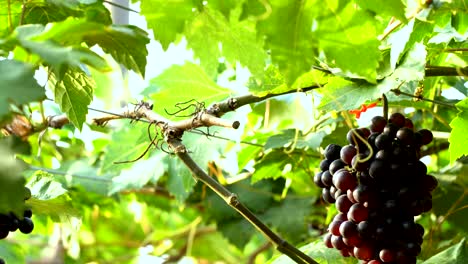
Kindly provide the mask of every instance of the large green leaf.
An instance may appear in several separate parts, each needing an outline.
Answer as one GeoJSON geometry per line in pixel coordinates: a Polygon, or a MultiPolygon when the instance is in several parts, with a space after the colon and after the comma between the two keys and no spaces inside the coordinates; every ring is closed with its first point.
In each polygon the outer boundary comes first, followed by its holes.
{"type": "Polygon", "coordinates": [[[194,64],[188,62],[182,66],[176,65],[172,66],[157,77],[151,80],[151,85],[143,91],[143,94],[150,97],[155,102],[154,107],[155,111],[163,114],[166,107],[169,112],[174,112],[173,106],[178,103],[187,102],[193,99],[199,102],[204,102],[206,106],[213,102],[227,98],[231,93],[231,91],[218,85],[211,80],[200,67],[194,64]]]}
{"type": "Polygon", "coordinates": [[[0,82],[1,86],[0,101],[0,117],[2,117],[9,113],[9,103],[22,104],[26,104],[30,102],[37,101],[45,98],[45,92],[44,88],[40,86],[34,78],[34,70],[30,65],[14,60],[2,60],[0,63],[0,82]]]}
{"type": "Polygon", "coordinates": [[[194,50],[195,56],[200,58],[200,63],[210,76],[214,75],[218,66],[218,58],[223,56],[234,65],[238,61],[245,66],[256,76],[261,77],[265,63],[265,53],[256,37],[254,26],[252,22],[248,21],[234,22],[236,21],[228,21],[219,11],[206,7],[196,15],[190,26],[186,31],[188,46],[194,50]]]}
{"type": "Polygon", "coordinates": [[[447,249],[434,256],[423,262],[423,264],[465,264],[468,258],[468,246],[465,238],[463,240],[447,249]]]}
{"type": "Polygon", "coordinates": [[[464,155],[468,155],[468,150],[465,145],[468,141],[468,98],[463,99],[465,100],[459,102],[456,106],[460,111],[457,116],[451,121],[450,126],[452,129],[449,139],[450,144],[449,148],[450,156],[450,160],[452,163],[464,155]]]}
{"type": "Polygon", "coordinates": [[[286,84],[290,85],[302,74],[309,70],[314,61],[315,55],[314,49],[316,46],[317,39],[312,35],[313,14],[313,10],[317,8],[318,2],[314,1],[290,1],[274,0],[270,2],[271,14],[265,19],[258,22],[257,31],[266,37],[265,42],[266,47],[271,50],[271,54],[272,62],[278,65],[280,71],[286,80],[286,84]]]}
{"type": "Polygon", "coordinates": [[[25,194],[25,180],[22,174],[24,168],[22,164],[16,160],[13,153],[2,144],[0,147],[0,167],[2,168],[0,171],[0,213],[5,214],[11,212],[15,213],[16,216],[21,217],[25,206],[24,202],[25,194]]]}
{"type": "Polygon", "coordinates": [[[112,179],[112,184],[109,195],[123,190],[130,189],[138,189],[151,182],[155,183],[164,173],[167,166],[163,162],[163,156],[167,154],[160,152],[145,160],[140,160],[136,162],[133,166],[128,169],[123,169],[120,173],[120,175],[112,179]]]}
{"type": "MultiPolygon", "coordinates": [[[[390,75],[376,85],[357,81],[353,82],[337,77],[330,78],[328,83],[320,91],[324,96],[320,103],[319,108],[326,111],[339,110],[347,110],[359,108],[360,105],[369,100],[380,98],[382,94],[399,87],[401,90],[414,89],[417,83],[424,78],[425,61],[426,53],[424,45],[418,43],[409,52],[404,59],[401,65],[390,75]]],[[[395,95],[388,94],[389,100],[395,100],[395,95]]]]}
{"type": "Polygon", "coordinates": [[[176,41],[177,35],[183,32],[186,25],[193,19],[194,15],[192,9],[196,7],[192,0],[141,0],[141,12],[145,17],[149,28],[153,30],[154,38],[160,42],[164,49],[168,48],[169,44],[176,41]]]}
{"type": "Polygon", "coordinates": [[[405,11],[405,7],[401,0],[393,0],[387,1],[383,4],[377,1],[369,0],[356,0],[359,6],[365,9],[369,10],[383,16],[392,17],[394,17],[402,21],[406,21],[405,11]]]}
{"type": "Polygon", "coordinates": [[[324,9],[326,10],[325,19],[319,20],[316,33],[320,44],[320,48],[324,50],[327,60],[331,65],[337,67],[346,74],[350,72],[352,76],[360,77],[375,84],[377,75],[376,70],[378,66],[381,55],[379,48],[380,43],[377,39],[377,34],[375,26],[376,20],[366,12],[355,9],[353,2],[341,0],[340,1],[330,0],[326,0],[324,9]]]}
{"type": "MultiPolygon", "coordinates": [[[[300,250],[307,254],[320,264],[353,264],[358,263],[358,260],[354,258],[344,258],[337,249],[333,249],[327,248],[321,240],[318,240],[300,248],[300,250]]],[[[271,264],[294,264],[295,262],[285,255],[274,258],[267,263],[271,264]]]]}
{"type": "Polygon", "coordinates": [[[127,68],[145,76],[145,71],[147,51],[146,44],[150,43],[146,32],[137,27],[129,25],[113,25],[107,26],[102,24],[91,22],[81,19],[70,18],[64,21],[49,24],[44,31],[33,38],[34,41],[40,41],[53,40],[65,46],[79,46],[83,41],[90,46],[99,45],[105,52],[110,54],[118,62],[122,64],[127,68]]]}
{"type": "Polygon", "coordinates": [[[94,84],[92,79],[85,74],[82,70],[76,68],[74,69],[70,69],[65,72],[61,78],[56,76],[55,74],[51,74],[50,79],[51,86],[54,92],[54,97],[55,101],[60,107],[62,111],[66,113],[71,123],[73,123],[80,131],[84,122],[85,122],[88,111],[88,106],[91,102],[93,98],[93,90],[94,84]]]}

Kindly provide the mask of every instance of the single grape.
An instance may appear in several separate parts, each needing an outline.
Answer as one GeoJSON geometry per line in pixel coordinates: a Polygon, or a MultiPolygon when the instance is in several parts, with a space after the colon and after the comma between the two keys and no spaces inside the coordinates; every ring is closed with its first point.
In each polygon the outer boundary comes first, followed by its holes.
{"type": "Polygon", "coordinates": [[[386,161],[378,159],[375,160],[371,162],[369,169],[369,174],[372,178],[377,179],[383,179],[388,177],[389,173],[389,169],[388,164],[386,161]]]}
{"type": "Polygon", "coordinates": [[[422,178],[422,188],[427,191],[431,192],[432,191],[437,187],[438,183],[437,179],[434,176],[430,175],[426,175],[426,176],[422,178]]]}
{"type": "Polygon", "coordinates": [[[348,145],[346,146],[345,146],[341,149],[340,154],[341,160],[346,164],[350,165],[352,160],[357,153],[357,149],[352,145],[348,145]]]}
{"type": "Polygon", "coordinates": [[[328,233],[323,237],[323,240],[325,244],[328,248],[333,248],[333,246],[331,242],[331,240],[332,234],[328,233]]]}
{"type": "Polygon", "coordinates": [[[9,230],[7,228],[1,227],[0,230],[0,239],[3,239],[7,237],[9,233],[9,230]]]}
{"type": "Polygon", "coordinates": [[[321,171],[325,171],[329,169],[329,164],[330,166],[331,161],[327,159],[325,159],[321,161],[319,167],[321,171]]]}
{"type": "Polygon", "coordinates": [[[369,211],[369,209],[365,207],[361,204],[357,203],[351,206],[347,214],[348,219],[350,219],[355,222],[358,223],[364,221],[368,219],[369,211]]]}
{"type": "Polygon", "coordinates": [[[386,126],[387,122],[387,120],[382,116],[374,116],[371,120],[370,131],[373,132],[382,133],[385,126],[386,126]]]}
{"type": "Polygon", "coordinates": [[[361,131],[360,135],[364,136],[362,137],[366,139],[367,138],[371,135],[371,131],[367,128],[365,127],[361,127],[363,128],[359,128],[360,133],[361,131]]]}
{"type": "Polygon", "coordinates": [[[375,142],[375,146],[380,150],[382,150],[390,148],[392,145],[392,139],[389,135],[385,134],[380,134],[380,135],[376,137],[375,142]]]}
{"type": "Polygon", "coordinates": [[[6,263],[4,259],[0,258],[0,264],[5,264],[6,263]]]}
{"type": "Polygon", "coordinates": [[[344,213],[337,213],[339,214],[335,215],[333,220],[336,221],[343,221],[341,222],[348,220],[347,217],[348,216],[344,213]]]}
{"type": "Polygon", "coordinates": [[[331,242],[334,248],[340,250],[346,247],[346,245],[343,241],[342,237],[340,236],[338,236],[332,235],[331,240],[331,242]]]}
{"type": "Polygon", "coordinates": [[[357,226],[356,224],[349,220],[347,221],[342,222],[339,228],[339,232],[343,238],[353,237],[354,236],[358,235],[357,226]]]}
{"type": "Polygon", "coordinates": [[[321,176],[321,180],[324,186],[329,187],[333,185],[333,177],[329,171],[327,170],[328,171],[324,171],[321,176]]]}
{"type": "Polygon", "coordinates": [[[24,234],[28,234],[32,232],[34,228],[34,225],[31,219],[27,217],[25,217],[20,221],[19,226],[19,230],[24,234]]]}
{"type": "Polygon", "coordinates": [[[335,203],[335,198],[331,195],[330,190],[329,188],[323,188],[322,191],[322,197],[325,202],[330,203],[330,204],[335,203]]]}
{"type": "Polygon", "coordinates": [[[359,153],[352,159],[351,164],[353,168],[359,171],[364,171],[368,169],[369,165],[369,156],[363,153],[359,153]]]}
{"type": "Polygon", "coordinates": [[[404,126],[406,122],[406,118],[400,113],[392,113],[389,118],[389,122],[401,128],[402,127],[404,126]]]}
{"type": "Polygon", "coordinates": [[[345,169],[340,169],[332,176],[333,178],[333,182],[332,182],[334,186],[343,191],[347,191],[349,189],[354,189],[357,185],[357,180],[356,175],[345,169]]]}
{"type": "Polygon", "coordinates": [[[336,200],[335,204],[338,211],[343,213],[347,213],[352,204],[347,197],[347,196],[348,195],[344,194],[340,196],[336,199],[336,200]]]}
{"type": "Polygon", "coordinates": [[[433,138],[433,136],[432,132],[427,129],[422,129],[417,132],[418,133],[421,135],[421,143],[422,145],[426,145],[432,142],[433,138]]]}
{"type": "Polygon", "coordinates": [[[411,119],[407,118],[405,118],[405,123],[404,127],[410,128],[412,130],[414,129],[414,125],[411,119]]]}
{"type": "Polygon", "coordinates": [[[30,209],[25,209],[23,215],[23,217],[26,217],[31,218],[32,216],[32,210],[30,209]]]}
{"type": "Polygon", "coordinates": [[[405,251],[411,256],[416,256],[420,254],[421,250],[421,246],[416,243],[410,242],[405,244],[405,251]]]}
{"type": "Polygon", "coordinates": [[[24,200],[26,200],[30,199],[32,194],[31,195],[31,191],[28,187],[24,187],[24,200]]]}
{"type": "Polygon", "coordinates": [[[397,139],[400,140],[401,143],[405,145],[412,145],[414,142],[414,133],[412,129],[406,127],[402,127],[404,128],[399,129],[396,134],[397,139]]]}
{"type": "Polygon", "coordinates": [[[336,159],[330,164],[329,168],[329,172],[333,175],[334,175],[334,173],[340,169],[344,168],[346,165],[347,164],[340,159],[336,159]]]}
{"type": "Polygon", "coordinates": [[[381,249],[379,253],[379,255],[380,259],[384,262],[392,262],[394,261],[396,257],[396,253],[393,251],[389,249],[381,249]]]}
{"type": "Polygon", "coordinates": [[[362,244],[361,247],[355,247],[354,250],[354,254],[357,259],[362,260],[367,260],[367,261],[372,259],[374,255],[374,250],[373,246],[368,243],[364,243],[366,244],[362,244]]]}
{"type": "Polygon", "coordinates": [[[347,139],[348,143],[354,146],[357,146],[362,145],[363,141],[362,139],[366,139],[367,138],[364,134],[360,129],[351,129],[347,134],[347,139]]]}
{"type": "Polygon", "coordinates": [[[382,133],[383,134],[387,135],[393,140],[396,136],[396,134],[400,127],[397,126],[391,123],[390,123],[388,124],[387,124],[382,133]]]}
{"type": "Polygon", "coordinates": [[[323,173],[324,172],[319,172],[315,174],[314,177],[313,182],[314,180],[315,185],[319,187],[320,188],[325,188],[326,186],[322,183],[321,178],[321,177],[323,173]]]}
{"type": "Polygon", "coordinates": [[[332,235],[339,236],[341,235],[339,230],[340,226],[344,221],[337,221],[335,220],[330,223],[328,227],[328,230],[332,235]]]}
{"type": "Polygon", "coordinates": [[[375,225],[372,223],[368,221],[363,221],[358,224],[357,225],[357,230],[359,234],[362,238],[370,238],[374,235],[375,231],[375,225]]]}
{"type": "Polygon", "coordinates": [[[340,146],[336,144],[330,144],[325,148],[324,155],[328,161],[332,161],[340,158],[340,154],[341,146],[340,146]]]}

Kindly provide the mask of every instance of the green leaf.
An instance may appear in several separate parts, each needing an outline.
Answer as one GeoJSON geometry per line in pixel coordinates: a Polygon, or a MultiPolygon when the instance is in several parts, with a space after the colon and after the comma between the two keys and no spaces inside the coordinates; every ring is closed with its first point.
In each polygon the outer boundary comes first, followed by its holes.
{"type": "Polygon", "coordinates": [[[22,104],[26,104],[30,102],[41,100],[45,98],[45,90],[36,81],[34,77],[34,70],[30,65],[14,60],[0,60],[0,82],[2,86],[2,91],[0,94],[0,118],[2,118],[9,113],[9,103],[22,104]]]}
{"type": "Polygon", "coordinates": [[[401,0],[390,0],[385,2],[385,4],[379,3],[378,1],[368,0],[356,0],[357,3],[361,8],[369,10],[374,12],[377,14],[389,17],[394,17],[404,22],[407,20],[405,14],[405,7],[401,0]]]}
{"type": "Polygon", "coordinates": [[[61,184],[53,180],[52,175],[41,171],[37,171],[32,179],[31,179],[27,185],[30,189],[33,197],[39,200],[48,200],[53,199],[66,193],[68,191],[63,188],[61,184]]]}
{"type": "Polygon", "coordinates": [[[465,155],[468,155],[468,150],[465,145],[468,141],[468,98],[466,98],[455,105],[460,111],[457,116],[457,117],[453,119],[450,123],[450,127],[452,128],[449,138],[450,145],[449,146],[450,158],[450,162],[453,163],[459,158],[465,155]]]}
{"type": "MultiPolygon", "coordinates": [[[[417,44],[408,53],[399,67],[390,75],[376,85],[357,81],[353,82],[337,77],[330,78],[328,83],[320,90],[324,96],[319,105],[319,109],[327,111],[338,110],[347,110],[359,108],[360,105],[369,100],[375,100],[381,97],[382,93],[385,93],[393,89],[400,87],[401,90],[407,89],[408,87],[415,88],[417,83],[424,78],[424,72],[426,53],[425,46],[421,44],[417,44]]],[[[389,100],[394,100],[396,96],[388,94],[389,100]]]]}
{"type": "Polygon", "coordinates": [[[144,160],[140,160],[134,163],[131,168],[122,170],[119,176],[112,178],[112,185],[109,194],[110,195],[123,190],[130,189],[137,189],[141,188],[149,182],[155,183],[165,172],[166,166],[163,162],[163,157],[167,154],[163,153],[158,153],[148,159],[144,160]]]}
{"type": "Polygon", "coordinates": [[[68,69],[60,78],[54,74],[51,74],[50,78],[51,86],[54,92],[54,97],[55,101],[60,107],[62,111],[66,113],[71,123],[73,123],[80,131],[84,122],[85,122],[88,111],[88,106],[91,102],[93,98],[93,89],[94,85],[93,80],[86,75],[82,70],[76,68],[74,69],[68,69]]]}
{"type": "Polygon", "coordinates": [[[283,148],[290,147],[292,143],[296,148],[300,149],[308,147],[312,149],[316,149],[319,147],[323,137],[327,134],[323,133],[311,133],[305,136],[303,135],[301,131],[296,131],[296,129],[289,129],[283,131],[280,133],[269,137],[264,147],[265,151],[269,149],[276,148],[283,148]]]}
{"type": "MultiPolygon", "coordinates": [[[[300,248],[300,250],[308,255],[320,264],[353,264],[358,263],[358,260],[354,258],[345,258],[341,255],[339,251],[335,249],[331,249],[326,247],[322,240],[318,240],[300,248]]],[[[267,263],[271,264],[294,264],[295,262],[285,255],[272,259],[267,263]]]]}
{"type": "Polygon", "coordinates": [[[320,43],[320,48],[324,50],[328,62],[338,68],[345,73],[350,73],[354,77],[360,77],[372,83],[376,82],[377,73],[376,70],[378,66],[381,55],[379,48],[380,43],[377,39],[377,35],[375,26],[376,20],[367,13],[361,10],[356,10],[353,3],[346,1],[348,4],[340,8],[341,4],[334,6],[332,1],[328,0],[326,8],[327,15],[325,19],[319,21],[316,33],[320,43]]]}
{"type": "Polygon", "coordinates": [[[196,7],[191,0],[149,0],[141,1],[141,12],[145,17],[148,24],[148,28],[152,29],[154,34],[154,38],[160,42],[165,51],[171,43],[176,41],[177,35],[183,32],[187,23],[188,23],[195,17],[192,9],[196,7]]]}
{"type": "MultiPolygon", "coordinates": [[[[151,80],[151,85],[143,91],[143,94],[150,97],[155,103],[155,111],[159,113],[164,113],[164,108],[170,107],[182,102],[187,102],[193,99],[197,100],[199,102],[204,102],[206,106],[214,102],[227,98],[231,94],[231,90],[219,86],[210,79],[200,67],[194,64],[188,62],[182,66],[176,65],[172,66],[157,77],[151,80]],[[163,104],[159,102],[165,102],[163,104]]],[[[174,110],[170,108],[167,110],[172,113],[174,110]]]]}
{"type": "Polygon", "coordinates": [[[243,21],[239,22],[233,21],[228,21],[219,11],[205,7],[196,17],[186,31],[188,46],[193,49],[196,57],[200,58],[200,64],[206,71],[208,75],[214,76],[219,63],[218,58],[223,56],[234,65],[237,61],[241,64],[249,68],[253,75],[261,77],[265,64],[265,53],[256,36],[253,23],[249,21],[243,21]],[[222,46],[220,50],[220,43],[222,46]]]}
{"type": "Polygon", "coordinates": [[[468,246],[466,240],[466,239],[461,240],[458,244],[454,245],[423,262],[422,264],[464,264],[468,258],[468,246]]]}
{"type": "Polygon", "coordinates": [[[103,158],[102,165],[100,170],[102,173],[111,174],[117,173],[121,170],[133,166],[132,162],[126,163],[116,164],[113,162],[121,162],[134,160],[142,154],[150,143],[147,128],[148,124],[136,123],[138,124],[126,125],[113,133],[110,142],[105,150],[105,154],[103,158]]]}
{"type": "Polygon", "coordinates": [[[390,61],[390,65],[391,69],[395,69],[396,66],[399,61],[400,58],[403,53],[412,33],[415,21],[415,19],[412,19],[408,24],[404,26],[400,29],[389,36],[388,41],[391,45],[390,61]]]}
{"type": "Polygon", "coordinates": [[[5,263],[26,263],[25,251],[23,246],[18,243],[1,243],[0,246],[0,254],[1,258],[5,260],[5,263]]]}
{"type": "Polygon", "coordinates": [[[45,31],[33,38],[34,41],[40,41],[53,40],[65,46],[79,46],[83,41],[89,46],[98,45],[107,53],[111,55],[118,62],[122,64],[128,69],[132,70],[144,76],[145,72],[147,52],[146,45],[150,42],[145,31],[137,27],[129,25],[112,25],[108,26],[101,24],[87,21],[83,19],[78,19],[70,18],[64,21],[48,24],[45,31]]]}
{"type": "Polygon", "coordinates": [[[273,63],[277,64],[288,85],[293,84],[296,78],[309,70],[314,61],[315,55],[314,48],[316,40],[312,34],[313,11],[316,7],[314,1],[294,1],[293,3],[286,1],[275,0],[270,2],[271,13],[267,18],[258,22],[257,31],[266,37],[265,42],[266,47],[271,50],[271,56],[273,63]]]}
{"type": "Polygon", "coordinates": [[[299,90],[310,87],[315,86],[325,85],[328,79],[328,77],[322,72],[317,70],[313,70],[309,71],[298,77],[294,83],[290,86],[286,84],[283,76],[277,67],[271,65],[265,70],[263,80],[260,81],[253,77],[249,79],[248,87],[250,92],[257,96],[261,97],[270,94],[279,94],[290,91],[295,90],[299,90]]]}
{"type": "Polygon", "coordinates": [[[169,175],[167,186],[170,193],[174,195],[178,202],[182,202],[185,201],[191,192],[196,182],[193,177],[190,171],[181,160],[173,157],[167,156],[165,160],[165,164],[168,164],[168,177],[169,175]]]}
{"type": "Polygon", "coordinates": [[[24,203],[25,191],[24,187],[25,185],[25,180],[22,175],[23,167],[21,163],[16,160],[13,153],[3,145],[0,145],[0,167],[2,168],[0,171],[0,213],[5,214],[12,212],[18,216],[22,216],[25,205],[24,203]]]}

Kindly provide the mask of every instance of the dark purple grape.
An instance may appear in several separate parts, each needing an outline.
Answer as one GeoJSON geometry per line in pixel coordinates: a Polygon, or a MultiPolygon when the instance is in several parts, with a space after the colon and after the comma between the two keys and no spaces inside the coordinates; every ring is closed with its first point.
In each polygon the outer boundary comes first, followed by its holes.
{"type": "Polygon", "coordinates": [[[421,135],[421,143],[422,145],[426,145],[432,142],[433,138],[433,136],[432,132],[426,129],[422,129],[417,132],[418,133],[421,135]]]}
{"type": "Polygon", "coordinates": [[[396,256],[396,252],[393,251],[389,249],[382,249],[381,251],[380,249],[379,255],[380,259],[384,262],[393,262],[395,260],[396,256]]]}
{"type": "Polygon", "coordinates": [[[383,150],[391,148],[393,139],[388,135],[383,133],[376,137],[375,142],[376,149],[383,150]]]}
{"type": "Polygon", "coordinates": [[[404,126],[406,122],[406,118],[400,113],[392,113],[389,118],[389,122],[399,127],[400,128],[404,126]]]}
{"type": "Polygon", "coordinates": [[[321,161],[319,167],[321,171],[325,171],[329,169],[329,166],[331,162],[329,161],[331,160],[325,159],[321,161]]]}
{"type": "Polygon", "coordinates": [[[361,260],[368,261],[372,259],[374,255],[374,250],[373,246],[369,243],[365,243],[360,246],[362,247],[355,247],[354,250],[354,254],[357,259],[361,260]]]}
{"type": "Polygon", "coordinates": [[[347,165],[341,159],[337,159],[331,163],[329,167],[329,171],[333,176],[335,172],[345,167],[347,165]]]}
{"type": "Polygon", "coordinates": [[[0,230],[0,239],[4,239],[8,236],[9,232],[9,230],[4,227],[1,227],[0,230]]]}
{"type": "Polygon", "coordinates": [[[390,123],[386,125],[382,134],[386,134],[387,135],[393,140],[396,136],[396,134],[400,127],[397,126],[391,123],[390,123]]]}
{"type": "Polygon", "coordinates": [[[31,218],[32,216],[32,210],[30,209],[26,209],[25,211],[24,209],[23,217],[26,217],[31,218]]]}
{"type": "Polygon", "coordinates": [[[323,188],[322,191],[322,197],[325,202],[330,203],[330,204],[335,203],[335,198],[331,195],[330,191],[331,190],[327,188],[323,188]]]}
{"type": "Polygon", "coordinates": [[[328,171],[324,171],[321,176],[321,180],[324,186],[329,187],[333,185],[333,177],[329,171],[327,170],[328,171]]]}
{"type": "Polygon", "coordinates": [[[27,217],[25,217],[20,221],[19,226],[19,230],[24,234],[28,234],[32,232],[34,228],[34,225],[31,219],[27,217]]]}
{"type": "Polygon", "coordinates": [[[346,194],[342,194],[344,195],[340,195],[336,200],[335,204],[338,211],[343,213],[347,213],[352,204],[351,200],[350,202],[346,194]]]}
{"type": "Polygon", "coordinates": [[[359,146],[363,144],[363,138],[364,140],[367,138],[364,134],[360,129],[352,129],[347,133],[347,137],[348,143],[354,146],[359,146]]]}
{"type": "Polygon", "coordinates": [[[339,169],[333,176],[333,185],[338,189],[343,190],[341,191],[346,191],[349,189],[354,189],[357,185],[357,180],[356,176],[352,173],[345,169],[339,169]]]}
{"type": "Polygon", "coordinates": [[[385,118],[381,116],[374,116],[371,121],[370,130],[372,132],[382,133],[385,126],[386,126],[387,122],[385,118]]]}
{"type": "Polygon", "coordinates": [[[319,187],[320,188],[325,188],[326,186],[322,183],[321,178],[321,177],[323,173],[324,172],[319,172],[315,174],[314,177],[313,182],[314,180],[315,185],[319,187]]]}
{"type": "Polygon", "coordinates": [[[350,165],[352,160],[357,153],[357,149],[352,145],[347,145],[342,148],[340,152],[340,156],[342,161],[347,164],[350,165]]]}
{"type": "Polygon", "coordinates": [[[331,240],[331,242],[334,248],[340,250],[346,247],[346,243],[345,245],[341,236],[338,236],[332,235],[331,240]]]}
{"type": "Polygon", "coordinates": [[[377,179],[384,179],[388,177],[389,173],[389,169],[390,169],[387,162],[383,160],[377,159],[371,162],[369,169],[369,174],[372,178],[377,179]]]}
{"type": "Polygon", "coordinates": [[[412,145],[414,142],[414,134],[413,130],[409,128],[404,127],[400,129],[399,129],[396,134],[397,139],[399,139],[402,144],[407,145],[412,145]]]}
{"type": "Polygon", "coordinates": [[[328,161],[332,161],[340,158],[340,154],[341,146],[340,146],[336,144],[330,144],[325,148],[324,155],[328,161]]]}
{"type": "Polygon", "coordinates": [[[369,156],[363,153],[359,153],[352,159],[351,163],[352,167],[358,171],[364,171],[368,169],[369,165],[369,156]]]}
{"type": "Polygon", "coordinates": [[[333,246],[331,242],[331,237],[333,236],[329,233],[327,233],[323,238],[323,240],[325,244],[328,248],[333,248],[333,246]]]}
{"type": "Polygon", "coordinates": [[[432,191],[437,187],[438,183],[437,179],[433,176],[431,175],[427,175],[423,177],[422,178],[422,188],[427,191],[431,192],[432,191]]]}
{"type": "Polygon", "coordinates": [[[340,236],[340,225],[345,221],[333,221],[329,224],[328,229],[328,230],[331,234],[336,236],[340,236]]]}
{"type": "Polygon", "coordinates": [[[369,209],[363,206],[362,204],[356,203],[351,206],[347,214],[348,218],[357,223],[364,221],[366,221],[368,218],[369,213],[369,209]]]}

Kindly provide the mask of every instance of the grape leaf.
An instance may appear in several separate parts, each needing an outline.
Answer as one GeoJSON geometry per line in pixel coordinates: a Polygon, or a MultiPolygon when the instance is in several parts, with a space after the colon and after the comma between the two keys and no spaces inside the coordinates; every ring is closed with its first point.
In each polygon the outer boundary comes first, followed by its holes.
{"type": "Polygon", "coordinates": [[[320,48],[324,50],[328,62],[333,65],[339,68],[345,73],[350,72],[354,77],[358,76],[372,83],[376,83],[377,72],[376,72],[381,56],[379,49],[380,42],[376,39],[375,19],[365,12],[361,10],[356,10],[353,2],[349,2],[340,9],[340,6],[333,6],[332,1],[327,1],[326,10],[327,14],[326,18],[319,21],[316,33],[320,44],[320,48]]]}
{"type": "Polygon", "coordinates": [[[85,121],[88,110],[88,106],[91,102],[93,98],[93,88],[94,84],[92,79],[85,74],[82,70],[76,68],[74,69],[70,69],[65,72],[62,77],[58,77],[54,74],[50,75],[51,86],[54,92],[54,98],[56,103],[58,103],[62,111],[66,113],[71,123],[73,123],[77,128],[81,130],[82,126],[85,121]]]}
{"type": "Polygon", "coordinates": [[[45,98],[45,90],[36,81],[34,77],[34,70],[30,65],[14,60],[0,60],[0,80],[2,92],[0,94],[0,117],[2,118],[9,113],[9,103],[24,104],[31,102],[40,100],[45,98]]]}
{"type": "Polygon", "coordinates": [[[413,18],[408,24],[404,26],[400,29],[389,36],[388,41],[391,45],[390,61],[390,65],[391,69],[395,69],[396,66],[399,60],[405,49],[405,47],[413,31],[414,23],[415,23],[415,19],[413,18]]]}
{"type": "Polygon", "coordinates": [[[401,0],[391,0],[387,1],[383,4],[373,0],[356,0],[356,2],[361,8],[369,10],[381,15],[389,17],[394,17],[404,22],[407,20],[405,14],[405,7],[401,0]]]}
{"type": "MultiPolygon", "coordinates": [[[[305,253],[320,264],[354,264],[358,263],[358,260],[354,258],[344,258],[338,250],[332,249],[326,247],[322,240],[318,240],[300,248],[301,251],[305,253]]],[[[280,257],[275,257],[268,262],[270,264],[294,264],[295,262],[285,255],[278,256],[280,257]]]]}
{"type": "MultiPolygon", "coordinates": [[[[155,102],[154,110],[159,113],[164,113],[164,108],[172,106],[182,102],[188,102],[193,99],[197,100],[199,102],[204,102],[206,106],[213,102],[222,100],[226,98],[230,95],[231,91],[223,87],[219,86],[210,79],[200,67],[194,64],[188,62],[182,66],[174,65],[155,78],[152,79],[150,86],[143,91],[143,94],[150,97],[155,102]]],[[[168,111],[173,113],[173,111],[170,107],[168,111]]]]}
{"type": "Polygon", "coordinates": [[[464,264],[468,258],[468,246],[465,238],[457,244],[452,246],[445,250],[433,256],[422,263],[423,264],[464,264]]]}
{"type": "Polygon", "coordinates": [[[149,43],[149,39],[145,31],[137,27],[129,25],[111,25],[109,26],[97,23],[87,21],[83,19],[70,18],[64,21],[48,24],[45,30],[31,40],[38,41],[53,40],[63,45],[70,46],[80,45],[83,41],[89,46],[98,45],[102,48],[104,52],[108,53],[118,62],[122,64],[128,69],[132,70],[144,76],[145,72],[147,50],[145,45],[149,43]]]}
{"type": "Polygon", "coordinates": [[[148,24],[148,28],[152,29],[154,34],[154,38],[160,42],[165,51],[171,43],[176,41],[177,35],[182,33],[184,31],[186,24],[190,23],[194,16],[192,9],[196,7],[191,0],[184,0],[180,1],[172,0],[146,0],[141,2],[141,12],[145,17],[148,24]]]}
{"type": "Polygon", "coordinates": [[[2,168],[0,171],[0,214],[7,214],[11,212],[18,216],[22,216],[25,206],[24,202],[25,192],[24,185],[25,187],[25,180],[22,175],[23,167],[21,163],[16,160],[13,153],[2,144],[0,147],[0,167],[2,168]]]}
{"type": "Polygon", "coordinates": [[[30,189],[33,197],[40,200],[48,200],[53,199],[66,193],[68,190],[64,189],[60,183],[53,180],[52,175],[41,171],[37,171],[32,179],[28,183],[27,185],[30,189]]]}
{"type": "Polygon", "coordinates": [[[468,150],[465,145],[468,141],[468,133],[466,133],[468,130],[468,98],[466,98],[455,105],[460,111],[457,116],[451,121],[450,126],[452,130],[449,137],[450,146],[449,144],[450,160],[451,164],[456,161],[456,160],[464,155],[468,155],[468,150]]]}
{"type": "MultiPolygon", "coordinates": [[[[376,85],[357,81],[353,82],[345,80],[339,77],[334,77],[330,78],[328,83],[320,91],[324,94],[324,98],[320,101],[319,109],[327,111],[338,110],[347,110],[359,108],[361,104],[369,100],[375,100],[381,97],[382,93],[385,93],[393,89],[400,87],[401,90],[407,89],[408,87],[415,88],[417,83],[424,78],[424,74],[426,53],[425,46],[421,44],[416,44],[408,53],[401,63],[392,74],[381,81],[376,85]]],[[[396,96],[389,93],[389,101],[396,96]]]]}
{"type": "Polygon", "coordinates": [[[174,195],[178,202],[183,202],[188,197],[196,183],[190,171],[181,160],[173,157],[166,156],[165,162],[168,166],[168,179],[167,186],[170,193],[174,195]]]}
{"type": "Polygon", "coordinates": [[[105,150],[105,154],[103,158],[102,165],[100,169],[101,173],[114,174],[125,168],[125,169],[133,166],[132,162],[128,163],[115,164],[114,162],[118,162],[134,160],[141,155],[150,143],[148,137],[147,124],[138,123],[133,125],[127,125],[116,131],[112,135],[111,141],[105,150]]]}
{"type": "Polygon", "coordinates": [[[257,25],[257,31],[266,37],[265,42],[265,47],[271,50],[271,58],[273,63],[277,64],[280,71],[283,75],[287,85],[293,84],[297,77],[309,70],[314,61],[315,55],[314,49],[316,40],[312,34],[313,10],[317,8],[315,1],[296,1],[292,3],[285,1],[276,0],[270,2],[271,14],[265,19],[259,21],[257,25]]]}
{"type": "Polygon", "coordinates": [[[1,243],[0,246],[0,256],[4,259],[5,263],[26,263],[26,258],[24,249],[22,245],[21,244],[13,243],[1,243]]]}
{"type": "Polygon", "coordinates": [[[303,135],[301,131],[297,131],[296,135],[296,129],[290,129],[282,131],[281,133],[269,137],[267,141],[264,146],[265,151],[269,149],[276,148],[290,147],[292,143],[298,149],[309,147],[307,148],[315,149],[319,147],[323,137],[327,134],[323,133],[311,133],[305,136],[303,135]]]}
{"type": "Polygon", "coordinates": [[[200,63],[210,77],[215,75],[218,64],[218,58],[222,55],[230,62],[234,64],[238,61],[243,65],[249,68],[253,75],[258,76],[262,75],[265,64],[264,60],[265,56],[261,43],[258,43],[253,24],[249,21],[242,21],[238,22],[232,21],[228,21],[219,11],[205,7],[196,17],[186,31],[188,46],[194,50],[195,56],[200,58],[200,63]],[[221,42],[221,50],[219,47],[221,42]]]}
{"type": "Polygon", "coordinates": [[[131,168],[122,170],[119,176],[112,178],[112,185],[110,188],[109,195],[113,194],[122,190],[129,189],[137,189],[141,188],[149,182],[155,182],[164,174],[166,167],[162,159],[165,153],[158,153],[152,156],[149,159],[136,161],[131,168]]]}

